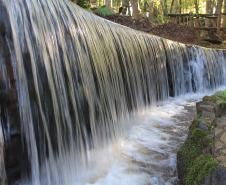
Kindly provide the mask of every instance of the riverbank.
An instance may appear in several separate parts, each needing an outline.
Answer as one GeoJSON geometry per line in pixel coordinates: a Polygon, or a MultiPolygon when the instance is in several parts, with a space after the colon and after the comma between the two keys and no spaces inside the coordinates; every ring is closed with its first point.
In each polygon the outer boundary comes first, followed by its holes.
{"type": "Polygon", "coordinates": [[[210,185],[214,184],[221,185],[225,185],[226,179],[226,91],[224,92],[219,92],[212,96],[208,96],[204,97],[202,101],[196,104],[197,115],[190,127],[188,137],[184,144],[180,149],[177,154],[177,162],[178,176],[180,180],[180,185],[210,185]]]}
{"type": "Polygon", "coordinates": [[[137,30],[152,34],[158,36],[171,40],[191,45],[197,45],[209,48],[226,49],[226,42],[224,37],[222,41],[222,43],[218,42],[214,43],[216,38],[209,38],[209,37],[206,31],[199,31],[192,27],[185,25],[181,25],[169,22],[163,23],[159,23],[158,21],[152,20],[148,18],[142,17],[138,19],[134,19],[133,17],[128,16],[124,16],[117,14],[113,13],[108,9],[105,6],[104,8],[100,8],[96,10],[93,10],[94,13],[106,19],[111,21],[131,28],[137,30]],[[206,40],[212,40],[213,42],[210,42],[206,40]]]}

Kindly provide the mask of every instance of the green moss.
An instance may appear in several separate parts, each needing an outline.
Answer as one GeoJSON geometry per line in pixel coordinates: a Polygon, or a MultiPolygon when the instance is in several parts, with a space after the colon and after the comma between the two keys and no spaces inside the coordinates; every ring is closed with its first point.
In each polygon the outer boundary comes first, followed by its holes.
{"type": "Polygon", "coordinates": [[[211,125],[208,121],[201,119],[199,115],[194,119],[194,120],[191,125],[189,131],[188,137],[186,141],[183,146],[182,146],[178,152],[178,158],[180,158],[183,162],[183,166],[184,178],[183,180],[185,185],[200,185],[200,181],[212,170],[212,159],[210,159],[210,155],[203,155],[204,150],[212,145],[212,141],[210,137],[212,129],[211,125]],[[203,125],[205,123],[208,128],[208,130],[203,130],[199,128],[199,124],[202,120],[203,125]],[[204,165],[204,161],[211,161],[204,165]],[[197,166],[195,165],[198,164],[197,166]]]}
{"type": "Polygon", "coordinates": [[[212,96],[205,96],[203,99],[204,102],[210,102],[215,103],[221,107],[219,108],[226,108],[226,90],[224,91],[220,91],[216,93],[212,96]]]}
{"type": "Polygon", "coordinates": [[[95,13],[102,16],[108,16],[116,14],[114,12],[114,11],[104,5],[105,6],[102,6],[95,10],[95,13]]]}
{"type": "Polygon", "coordinates": [[[186,177],[185,181],[185,185],[199,185],[202,183],[203,183],[205,177],[212,173],[217,167],[218,165],[217,161],[210,155],[200,155],[199,157],[195,159],[190,167],[189,167],[187,176],[186,177]]]}
{"type": "Polygon", "coordinates": [[[224,92],[223,90],[223,94],[226,98],[226,89],[224,92]]]}
{"type": "MultiPolygon", "coordinates": [[[[215,122],[210,122],[210,120],[205,118],[198,115],[194,120],[189,128],[189,132],[187,140],[178,152],[178,157],[179,163],[178,163],[181,176],[182,184],[187,185],[201,185],[206,177],[212,173],[217,167],[218,163],[212,155],[208,154],[208,151],[211,151],[213,138],[213,130],[215,126],[215,122]],[[207,129],[201,129],[199,124],[205,124],[207,129]]],[[[203,101],[207,103],[213,103],[217,105],[221,109],[226,109],[226,91],[218,92],[212,96],[207,96],[203,98],[203,101]]]]}
{"type": "MultiPolygon", "coordinates": [[[[193,130],[190,130],[190,134],[189,134],[188,138],[185,143],[178,152],[178,154],[183,160],[184,161],[185,173],[187,173],[187,170],[190,166],[195,158],[196,158],[200,155],[201,155],[204,148],[208,147],[208,145],[212,142],[206,141],[209,140],[205,137],[208,135],[209,131],[204,131],[198,128],[194,128],[193,130]]],[[[193,122],[193,124],[196,124],[196,122],[193,122]]]]}

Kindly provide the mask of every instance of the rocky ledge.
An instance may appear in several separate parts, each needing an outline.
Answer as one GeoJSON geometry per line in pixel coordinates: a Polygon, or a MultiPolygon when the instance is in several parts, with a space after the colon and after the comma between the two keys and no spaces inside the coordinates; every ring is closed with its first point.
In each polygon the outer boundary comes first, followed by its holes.
{"type": "Polygon", "coordinates": [[[179,150],[177,154],[177,166],[179,182],[180,185],[226,185],[226,91],[224,92],[219,92],[212,96],[208,96],[204,97],[202,101],[196,104],[197,114],[189,129],[188,137],[184,144],[179,150]]]}

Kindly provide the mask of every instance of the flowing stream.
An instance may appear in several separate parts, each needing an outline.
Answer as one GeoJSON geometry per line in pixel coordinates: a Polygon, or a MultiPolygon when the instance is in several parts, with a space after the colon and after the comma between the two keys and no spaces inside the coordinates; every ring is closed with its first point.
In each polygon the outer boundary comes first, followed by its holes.
{"type": "MultiPolygon", "coordinates": [[[[176,168],[176,153],[181,145],[183,144],[187,136],[188,130],[191,123],[196,114],[195,103],[200,100],[205,95],[214,93],[212,92],[206,92],[206,94],[189,94],[175,98],[170,98],[169,101],[164,102],[156,106],[139,111],[126,121],[129,122],[130,128],[125,137],[119,139],[119,141],[110,146],[107,150],[102,150],[99,154],[98,159],[92,169],[85,173],[85,175],[80,177],[78,184],[95,185],[174,185],[178,183],[176,168]],[[103,159],[103,163],[100,163],[99,159],[103,159]]],[[[77,181],[75,180],[68,183],[74,185],[77,181]]]]}
{"type": "MultiPolygon", "coordinates": [[[[117,154],[111,162],[111,165],[95,178],[86,179],[84,184],[107,185],[152,185],[172,185],[177,183],[176,172],[176,152],[186,138],[187,131],[191,121],[194,116],[194,99],[182,97],[177,99],[173,99],[169,102],[165,102],[164,105],[157,106],[150,109],[146,109],[138,113],[133,119],[129,120],[132,127],[127,136],[122,139],[118,142],[119,148],[117,154]]],[[[100,154],[101,156],[106,154],[100,154]]]]}
{"type": "Polygon", "coordinates": [[[0,102],[1,114],[1,121],[5,139],[9,144],[13,126],[20,130],[23,149],[26,157],[26,163],[22,164],[20,183],[35,185],[67,185],[92,183],[113,184],[154,184],[169,183],[175,180],[175,151],[184,140],[187,127],[184,117],[189,117],[190,111],[186,112],[188,103],[184,100],[178,101],[180,96],[191,93],[202,93],[226,84],[226,65],[225,50],[208,49],[195,46],[188,46],[127,28],[103,19],[82,9],[66,0],[0,0],[0,68],[0,89],[10,98],[14,97],[14,109],[5,103],[0,102]],[[170,101],[161,107],[157,105],[170,101]],[[10,96],[10,92],[14,92],[15,96],[10,96]],[[19,120],[14,120],[17,114],[19,120]],[[185,114],[181,118],[177,116],[185,114]],[[171,100],[172,95],[175,99],[171,100]]]}

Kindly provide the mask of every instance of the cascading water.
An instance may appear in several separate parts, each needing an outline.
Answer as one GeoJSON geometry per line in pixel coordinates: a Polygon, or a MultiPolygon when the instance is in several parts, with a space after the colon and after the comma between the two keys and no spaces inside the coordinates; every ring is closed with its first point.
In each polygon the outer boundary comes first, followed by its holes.
{"type": "Polygon", "coordinates": [[[200,48],[195,46],[187,46],[130,29],[97,17],[65,0],[0,0],[0,9],[5,11],[0,16],[0,22],[4,28],[4,33],[0,36],[0,50],[7,50],[9,57],[0,52],[0,79],[6,88],[16,88],[22,138],[25,140],[26,151],[29,161],[28,166],[27,181],[33,185],[64,185],[79,184],[84,172],[89,172],[97,159],[100,152],[118,141],[124,134],[128,128],[128,124],[121,124],[132,112],[167,99],[169,95],[176,96],[192,92],[201,92],[207,89],[212,89],[226,83],[226,68],[224,51],[200,48]],[[13,86],[5,77],[7,73],[7,68],[12,68],[12,75],[16,80],[13,86]]]}

